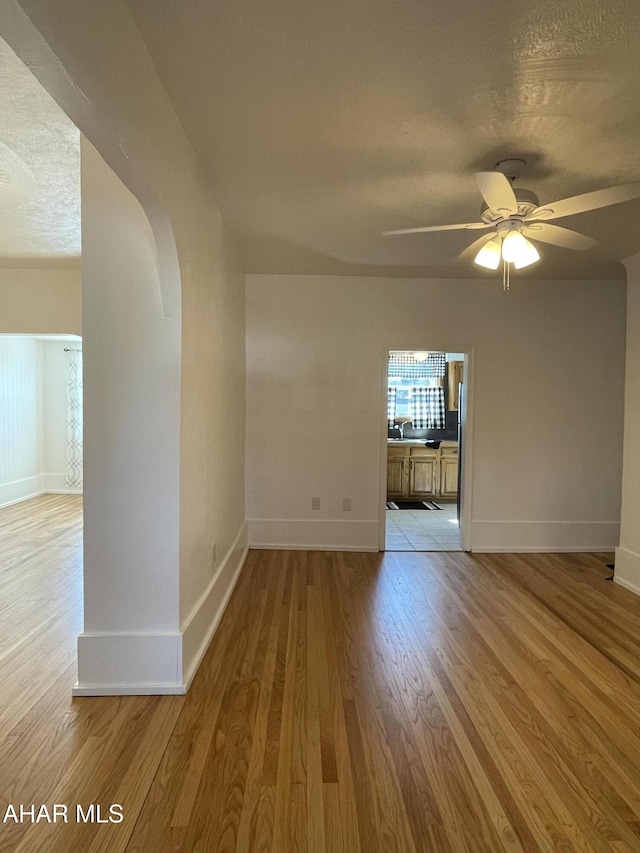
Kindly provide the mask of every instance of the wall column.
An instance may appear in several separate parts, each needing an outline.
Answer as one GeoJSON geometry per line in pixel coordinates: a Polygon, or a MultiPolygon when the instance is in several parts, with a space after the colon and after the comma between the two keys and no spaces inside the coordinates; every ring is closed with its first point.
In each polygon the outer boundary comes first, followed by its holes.
{"type": "Polygon", "coordinates": [[[640,526],[638,522],[640,515],[640,443],[638,439],[638,425],[640,417],[640,253],[624,261],[627,271],[627,302],[624,436],[621,522],[620,545],[616,550],[615,565],[615,581],[640,595],[640,526]]]}
{"type": "Polygon", "coordinates": [[[78,681],[75,694],[183,692],[179,622],[179,494],[181,319],[179,310],[165,311],[158,267],[158,248],[144,209],[94,149],[84,138],[81,147],[82,199],[82,276],[83,282],[85,506],[84,562],[85,625],[78,641],[78,681]]]}

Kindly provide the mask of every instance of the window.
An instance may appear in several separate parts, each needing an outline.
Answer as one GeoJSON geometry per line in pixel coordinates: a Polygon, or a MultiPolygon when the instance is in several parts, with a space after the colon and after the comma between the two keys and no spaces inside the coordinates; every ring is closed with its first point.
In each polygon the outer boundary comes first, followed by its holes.
{"type": "Polygon", "coordinates": [[[444,389],[443,385],[446,366],[446,353],[418,353],[394,351],[389,354],[388,383],[389,392],[388,403],[388,416],[389,426],[401,421],[412,422],[417,429],[445,429],[444,389]]]}

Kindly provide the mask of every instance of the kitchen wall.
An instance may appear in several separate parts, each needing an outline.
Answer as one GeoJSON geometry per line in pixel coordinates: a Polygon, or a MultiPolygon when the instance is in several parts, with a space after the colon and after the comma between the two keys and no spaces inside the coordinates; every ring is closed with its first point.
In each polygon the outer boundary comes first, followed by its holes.
{"type": "Polygon", "coordinates": [[[253,546],[377,549],[385,430],[386,356],[387,349],[429,349],[471,353],[472,371],[466,378],[473,409],[473,430],[467,429],[473,463],[470,537],[474,550],[573,550],[614,548],[619,536],[624,374],[625,290],[624,281],[514,281],[510,293],[504,294],[499,281],[385,279],[315,276],[251,275],[247,277],[247,375],[246,486],[250,541],[253,546]],[[352,497],[352,512],[342,511],[343,497],[352,497]],[[311,511],[311,496],[321,498],[321,510],[311,511]]]}

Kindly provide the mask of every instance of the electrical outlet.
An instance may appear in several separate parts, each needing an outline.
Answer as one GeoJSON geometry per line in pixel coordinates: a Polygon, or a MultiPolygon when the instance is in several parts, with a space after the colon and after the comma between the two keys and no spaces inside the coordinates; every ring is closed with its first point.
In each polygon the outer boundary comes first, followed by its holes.
{"type": "Polygon", "coordinates": [[[350,498],[343,498],[343,506],[342,504],[343,511],[351,511],[352,509],[352,499],[350,498]]]}
{"type": "Polygon", "coordinates": [[[320,501],[320,497],[312,497],[311,500],[311,509],[314,510],[320,510],[321,503],[320,501]]]}

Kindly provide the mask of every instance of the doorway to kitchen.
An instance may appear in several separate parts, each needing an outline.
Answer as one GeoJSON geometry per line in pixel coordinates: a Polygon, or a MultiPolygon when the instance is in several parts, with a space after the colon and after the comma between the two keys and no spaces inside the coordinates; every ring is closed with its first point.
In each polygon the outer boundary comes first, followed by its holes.
{"type": "Polygon", "coordinates": [[[460,411],[464,385],[464,353],[431,351],[390,350],[388,354],[387,377],[387,450],[386,469],[385,550],[420,551],[462,551],[460,523],[461,424],[460,411]]]}

